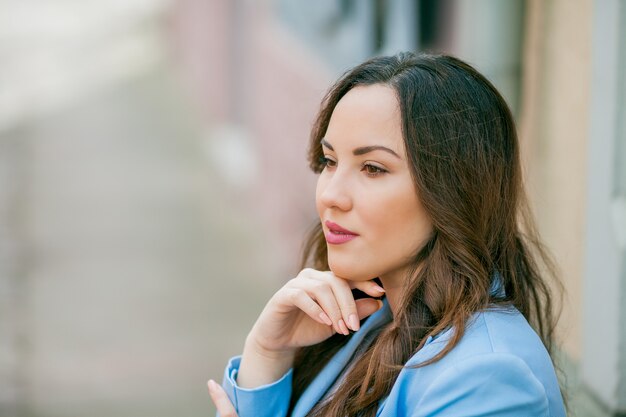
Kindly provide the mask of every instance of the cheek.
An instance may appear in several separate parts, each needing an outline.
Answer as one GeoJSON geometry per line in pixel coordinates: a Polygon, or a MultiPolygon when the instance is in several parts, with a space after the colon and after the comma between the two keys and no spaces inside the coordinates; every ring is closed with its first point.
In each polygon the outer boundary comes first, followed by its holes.
{"type": "Polygon", "coordinates": [[[372,225],[373,239],[371,243],[379,250],[391,256],[403,257],[418,250],[425,242],[432,232],[432,223],[416,196],[406,192],[389,196],[384,203],[371,206],[367,213],[367,222],[372,225]]]}
{"type": "Polygon", "coordinates": [[[323,208],[321,203],[320,198],[321,193],[325,186],[325,180],[324,175],[322,172],[318,177],[317,183],[316,184],[315,199],[315,203],[317,211],[317,212],[321,219],[323,213],[322,208],[323,208]]]}

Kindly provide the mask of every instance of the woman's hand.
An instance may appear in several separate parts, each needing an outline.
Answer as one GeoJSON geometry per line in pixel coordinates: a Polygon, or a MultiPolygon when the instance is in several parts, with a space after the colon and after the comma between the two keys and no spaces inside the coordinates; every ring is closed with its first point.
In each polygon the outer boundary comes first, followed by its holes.
{"type": "Polygon", "coordinates": [[[382,303],[372,298],[364,298],[355,301],[351,290],[356,288],[373,297],[381,297],[385,291],[374,281],[349,281],[338,277],[329,271],[319,271],[312,269],[304,269],[277,292],[269,301],[247,337],[238,377],[238,385],[249,388],[274,381],[291,367],[296,349],[319,343],[327,339],[335,333],[348,335],[350,330],[358,331],[360,320],[372,314],[379,309],[382,303]]]}
{"type": "Polygon", "coordinates": [[[380,302],[369,297],[355,301],[351,289],[356,288],[373,297],[381,297],[385,291],[374,281],[358,282],[345,280],[336,276],[331,271],[325,272],[309,269],[304,269],[277,292],[270,300],[256,322],[249,336],[257,347],[267,352],[280,352],[320,343],[336,333],[348,335],[350,330],[358,331],[360,320],[372,314],[380,308],[380,302]]]}
{"type": "Polygon", "coordinates": [[[217,411],[221,417],[238,417],[236,410],[230,400],[226,393],[222,387],[212,380],[208,380],[208,388],[211,399],[216,407],[217,411]]]}

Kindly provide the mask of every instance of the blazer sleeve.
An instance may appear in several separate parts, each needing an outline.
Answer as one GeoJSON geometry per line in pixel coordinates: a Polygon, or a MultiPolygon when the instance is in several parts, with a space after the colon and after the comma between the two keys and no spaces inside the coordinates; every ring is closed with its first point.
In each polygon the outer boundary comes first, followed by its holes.
{"type": "Polygon", "coordinates": [[[226,367],[222,385],[234,406],[237,411],[239,417],[283,417],[287,416],[291,396],[292,382],[292,369],[288,370],[280,379],[272,383],[252,389],[248,389],[239,387],[236,382],[241,356],[236,356],[231,359],[226,367]]]}
{"type": "Polygon", "coordinates": [[[410,416],[417,417],[435,416],[439,417],[488,416],[517,417],[532,416],[549,416],[548,398],[545,389],[524,361],[517,357],[509,354],[487,354],[469,358],[452,365],[435,378],[411,412],[410,416]]]}

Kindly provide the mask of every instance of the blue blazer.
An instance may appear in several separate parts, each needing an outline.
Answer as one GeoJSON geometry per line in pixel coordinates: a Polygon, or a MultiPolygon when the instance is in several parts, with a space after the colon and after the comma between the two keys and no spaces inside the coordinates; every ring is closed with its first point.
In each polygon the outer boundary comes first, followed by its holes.
{"type": "MultiPolygon", "coordinates": [[[[460,342],[438,362],[417,369],[405,368],[401,371],[388,396],[380,401],[377,413],[378,417],[417,416],[508,416],[512,417],[539,416],[561,417],[566,415],[557,379],[549,356],[540,339],[519,311],[512,307],[491,309],[473,315],[460,342]]],[[[278,417],[287,416],[291,393],[292,370],[273,383],[252,389],[239,388],[236,383],[240,357],[233,357],[225,370],[223,386],[241,417],[278,417]]],[[[321,399],[350,360],[357,347],[367,333],[389,322],[392,318],[386,299],[381,309],[367,319],[346,345],[338,351],[302,394],[290,416],[303,417],[321,399]]],[[[424,361],[436,355],[445,345],[452,333],[450,328],[435,337],[429,337],[424,346],[405,364],[410,366],[424,361]]]]}

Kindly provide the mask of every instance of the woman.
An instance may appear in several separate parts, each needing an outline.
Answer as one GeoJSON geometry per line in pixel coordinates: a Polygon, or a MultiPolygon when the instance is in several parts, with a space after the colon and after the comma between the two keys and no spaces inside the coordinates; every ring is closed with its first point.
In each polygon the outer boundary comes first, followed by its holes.
{"type": "Polygon", "coordinates": [[[312,132],[309,155],[310,167],[319,174],[315,201],[320,220],[306,242],[302,271],[270,299],[247,337],[242,356],[231,359],[221,387],[209,380],[209,392],[222,416],[260,416],[565,416],[564,406],[550,355],[556,320],[546,277],[552,269],[534,230],[523,192],[518,140],[510,110],[496,89],[472,67],[453,57],[403,53],[395,56],[374,58],[350,70],[328,91],[312,132]]]}

